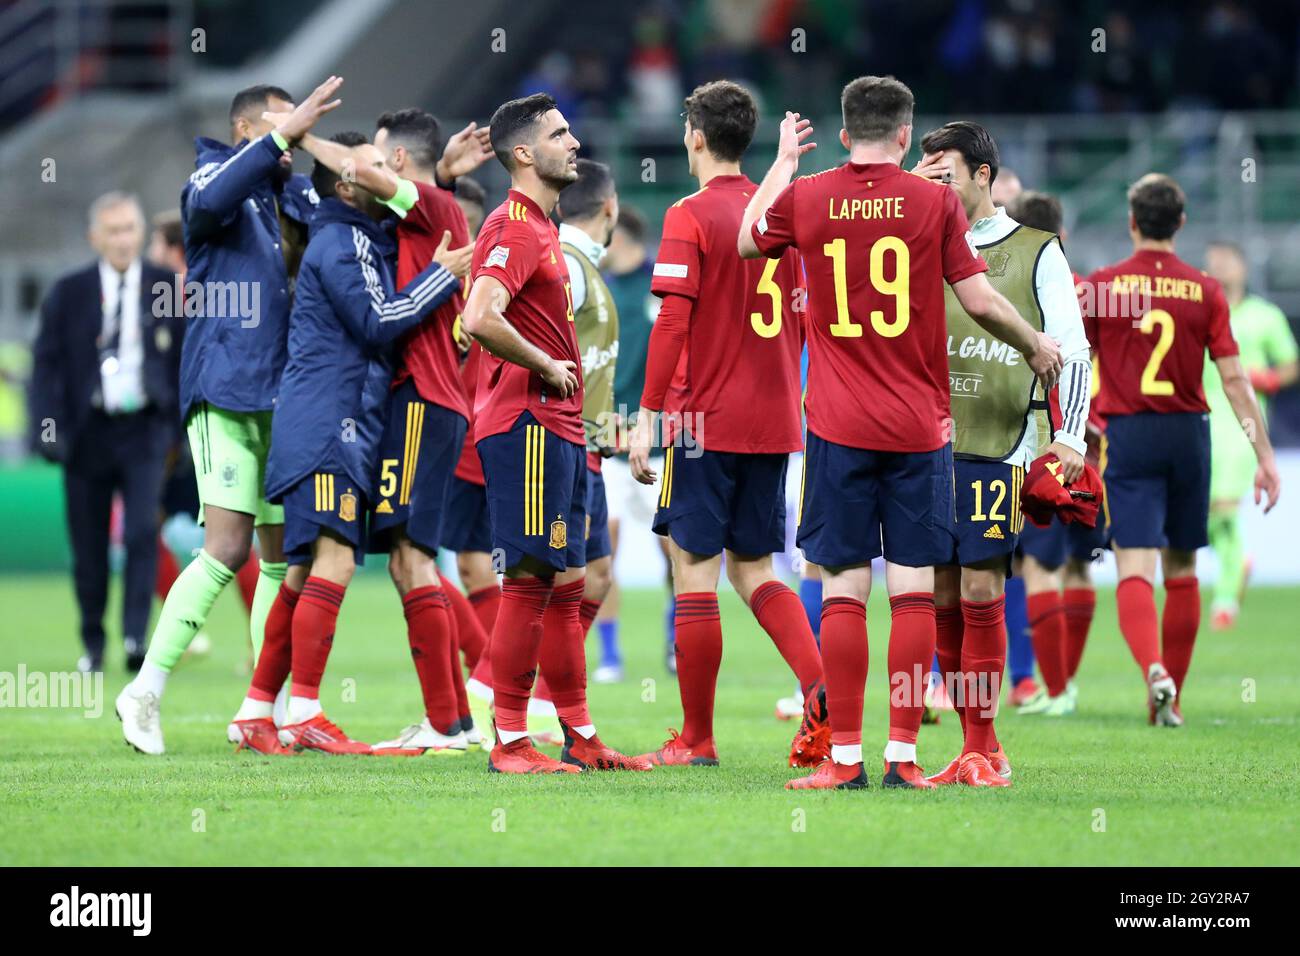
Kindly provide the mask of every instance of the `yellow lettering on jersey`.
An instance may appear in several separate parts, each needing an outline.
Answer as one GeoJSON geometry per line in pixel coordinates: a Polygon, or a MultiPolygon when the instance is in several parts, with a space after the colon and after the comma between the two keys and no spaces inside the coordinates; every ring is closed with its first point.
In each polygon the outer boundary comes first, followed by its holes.
{"type": "Polygon", "coordinates": [[[828,220],[866,220],[899,219],[904,217],[902,206],[903,197],[894,196],[863,199],[837,199],[833,197],[828,199],[828,220]]]}

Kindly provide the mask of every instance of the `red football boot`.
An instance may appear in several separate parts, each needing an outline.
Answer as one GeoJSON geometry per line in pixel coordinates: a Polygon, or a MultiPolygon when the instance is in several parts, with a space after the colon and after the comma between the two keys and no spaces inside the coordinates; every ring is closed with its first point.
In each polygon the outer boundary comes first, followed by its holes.
{"type": "Polygon", "coordinates": [[[1019,707],[1026,703],[1039,692],[1040,688],[1033,677],[1025,677],[1016,684],[1009,694],[1008,703],[1015,707],[1019,707]]]}
{"type": "Polygon", "coordinates": [[[638,756],[629,757],[603,744],[595,733],[589,739],[583,737],[561,722],[565,742],[561,757],[562,763],[575,766],[582,770],[617,770],[650,771],[653,765],[648,759],[638,756]]]}
{"type": "Polygon", "coordinates": [[[278,730],[272,718],[264,717],[231,721],[230,728],[239,738],[236,750],[248,749],[265,755],[291,756],[297,754],[294,749],[281,744],[278,735],[278,730]]]}
{"type": "Polygon", "coordinates": [[[331,754],[358,754],[370,755],[372,750],[370,745],[350,738],[321,712],[308,720],[294,724],[289,724],[279,729],[280,742],[297,750],[309,749],[331,754]]]}
{"type": "Polygon", "coordinates": [[[923,770],[914,762],[894,762],[886,761],[884,766],[885,770],[882,785],[888,788],[932,789],[937,785],[925,777],[923,770]]]}
{"type": "Polygon", "coordinates": [[[987,755],[973,751],[962,755],[959,762],[958,775],[958,781],[962,784],[975,787],[1007,787],[1011,785],[1010,781],[999,774],[992,766],[987,755]]]}
{"type": "Polygon", "coordinates": [[[689,747],[676,729],[669,728],[670,738],[660,749],[652,753],[642,755],[651,765],[662,766],[717,766],[719,762],[713,737],[689,747]]]}
{"type": "Polygon", "coordinates": [[[803,718],[799,729],[792,741],[788,764],[792,767],[815,767],[831,757],[831,735],[824,687],[819,682],[806,698],[803,718]]]}
{"type": "Polygon", "coordinates": [[[498,742],[493,748],[489,756],[488,767],[489,772],[520,774],[556,774],[579,773],[582,768],[563,763],[536,750],[526,736],[507,744],[500,743],[498,738],[498,742]]]}
{"type": "Polygon", "coordinates": [[[930,783],[936,786],[940,786],[953,785],[958,783],[958,773],[960,762],[960,757],[954,759],[940,772],[927,778],[930,783]]]}
{"type": "Polygon", "coordinates": [[[818,789],[865,789],[870,785],[861,763],[850,765],[835,764],[833,760],[827,759],[821,763],[812,775],[787,781],[784,789],[791,790],[818,789]]]}
{"type": "Polygon", "coordinates": [[[1002,777],[1009,780],[1012,775],[1012,768],[1004,750],[1001,749],[999,744],[998,749],[987,755],[991,766],[1002,777]]]}

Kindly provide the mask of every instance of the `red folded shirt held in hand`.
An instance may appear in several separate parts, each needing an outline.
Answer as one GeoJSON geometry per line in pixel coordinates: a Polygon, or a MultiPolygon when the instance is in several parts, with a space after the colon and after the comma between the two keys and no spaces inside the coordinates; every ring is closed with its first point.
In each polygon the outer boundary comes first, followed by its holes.
{"type": "Polygon", "coordinates": [[[1033,462],[1026,475],[1021,492],[1021,509],[1033,524],[1040,527],[1048,526],[1053,516],[1059,517],[1063,523],[1079,523],[1091,528],[1095,527],[1103,497],[1102,480],[1093,466],[1085,464],[1083,473],[1078,480],[1067,486],[1062,471],[1062,465],[1055,454],[1047,453],[1033,462]]]}

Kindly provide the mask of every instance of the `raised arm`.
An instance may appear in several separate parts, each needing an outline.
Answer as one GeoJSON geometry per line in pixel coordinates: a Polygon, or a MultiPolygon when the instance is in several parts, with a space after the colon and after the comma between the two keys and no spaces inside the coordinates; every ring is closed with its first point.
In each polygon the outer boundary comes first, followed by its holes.
{"type": "Polygon", "coordinates": [[[744,258],[757,258],[764,255],[754,240],[752,234],[754,224],[760,220],[788,185],[797,171],[799,158],[816,147],[816,142],[805,142],[813,132],[810,120],[801,118],[800,114],[787,111],[780,125],[778,150],[776,159],[746,207],[737,241],[738,252],[744,258]]]}
{"type": "Polygon", "coordinates": [[[307,133],[303,135],[298,145],[323,165],[345,179],[349,179],[378,198],[386,201],[394,198],[403,187],[413,192],[415,187],[383,164],[370,165],[356,162],[355,148],[307,133]]]}
{"type": "Polygon", "coordinates": [[[505,317],[505,311],[512,297],[504,284],[494,276],[480,274],[472,283],[469,298],[462,313],[462,328],[494,355],[535,372],[564,399],[573,395],[578,387],[575,362],[555,359],[523,337],[505,317]]]}
{"type": "Polygon", "coordinates": [[[322,281],[336,313],[355,337],[372,346],[386,345],[420,323],[439,305],[450,297],[459,286],[459,281],[439,260],[446,251],[446,236],[434,261],[397,293],[388,293],[379,277],[373,254],[366,245],[341,249],[335,259],[332,268],[322,270],[322,281]]]}

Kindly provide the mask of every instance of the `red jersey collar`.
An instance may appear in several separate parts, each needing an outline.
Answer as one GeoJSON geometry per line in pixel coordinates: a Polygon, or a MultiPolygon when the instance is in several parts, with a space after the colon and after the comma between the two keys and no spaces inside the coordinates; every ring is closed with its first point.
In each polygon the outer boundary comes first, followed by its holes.
{"type": "Polygon", "coordinates": [[[524,193],[514,188],[508,189],[508,200],[514,200],[519,202],[524,205],[527,209],[533,212],[539,221],[549,221],[549,219],[534,200],[524,193]]]}
{"type": "Polygon", "coordinates": [[[702,188],[739,188],[754,187],[753,182],[744,173],[730,174],[718,175],[710,179],[702,188]]]}
{"type": "Polygon", "coordinates": [[[872,179],[881,179],[898,173],[902,171],[899,165],[887,162],[881,163],[856,163],[850,160],[844,165],[857,175],[872,179]]]}

